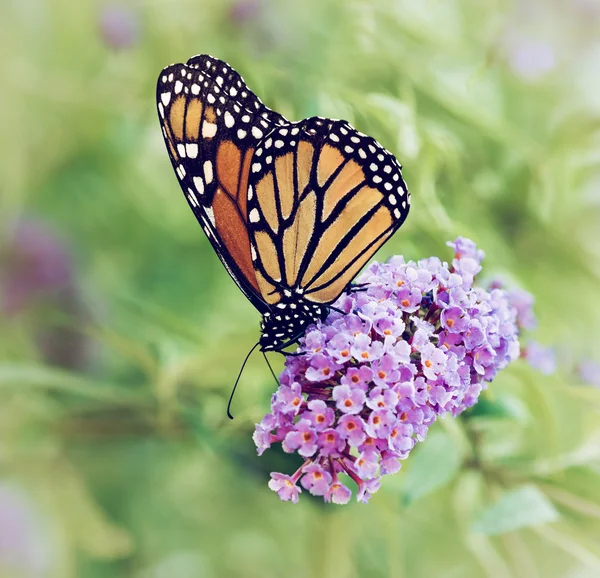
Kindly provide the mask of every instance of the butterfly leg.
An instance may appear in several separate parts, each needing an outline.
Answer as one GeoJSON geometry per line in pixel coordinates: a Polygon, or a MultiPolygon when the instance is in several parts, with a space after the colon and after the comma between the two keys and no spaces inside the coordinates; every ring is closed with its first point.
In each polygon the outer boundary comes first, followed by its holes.
{"type": "Polygon", "coordinates": [[[368,288],[369,283],[362,283],[358,284],[350,283],[346,286],[344,292],[349,293],[353,293],[361,291],[366,291],[368,288]]]}

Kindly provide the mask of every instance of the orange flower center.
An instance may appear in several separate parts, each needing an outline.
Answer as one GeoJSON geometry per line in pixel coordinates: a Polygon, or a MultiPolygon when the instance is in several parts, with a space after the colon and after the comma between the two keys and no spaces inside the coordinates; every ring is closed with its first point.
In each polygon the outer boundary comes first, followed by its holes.
{"type": "Polygon", "coordinates": [[[297,406],[301,403],[301,402],[300,398],[297,397],[292,401],[292,405],[297,406]]]}
{"type": "Polygon", "coordinates": [[[398,280],[396,283],[398,287],[402,287],[404,285],[404,281],[402,280],[398,280]]]}
{"type": "Polygon", "coordinates": [[[432,363],[430,360],[426,360],[425,362],[425,366],[429,368],[431,368],[433,364],[432,363]]]}
{"type": "Polygon", "coordinates": [[[401,305],[405,307],[408,307],[410,305],[410,301],[408,299],[404,299],[401,301],[401,305]]]}
{"type": "Polygon", "coordinates": [[[325,421],[325,416],[322,414],[318,414],[316,417],[316,421],[319,423],[324,423],[325,421]]]}
{"type": "Polygon", "coordinates": [[[453,327],[454,323],[455,323],[453,319],[448,319],[447,322],[448,327],[453,327]]]}
{"type": "Polygon", "coordinates": [[[369,358],[369,353],[367,352],[362,352],[361,355],[362,358],[367,359],[369,358]]]}
{"type": "Polygon", "coordinates": [[[327,433],[326,439],[328,442],[332,442],[336,439],[335,438],[334,434],[330,433],[328,435],[327,433]]]}
{"type": "Polygon", "coordinates": [[[356,428],[356,424],[354,422],[350,422],[347,424],[347,428],[350,432],[351,431],[356,428]]]}
{"type": "Polygon", "coordinates": [[[382,332],[386,335],[391,335],[392,333],[390,329],[386,329],[382,332]]]}
{"type": "Polygon", "coordinates": [[[323,476],[321,472],[319,471],[315,471],[317,472],[313,472],[313,477],[316,479],[321,479],[323,476]]]}
{"type": "Polygon", "coordinates": [[[379,371],[378,374],[379,378],[384,379],[386,376],[387,375],[386,372],[382,371],[379,371]]]}
{"type": "Polygon", "coordinates": [[[381,421],[379,416],[375,416],[373,419],[373,423],[376,425],[378,425],[380,422],[381,421]]]}
{"type": "Polygon", "coordinates": [[[307,432],[306,431],[303,435],[303,438],[305,442],[309,442],[312,438],[312,437],[311,433],[307,432]]]}
{"type": "Polygon", "coordinates": [[[402,412],[402,414],[400,416],[401,421],[405,421],[407,418],[407,414],[406,412],[402,412]]]}
{"type": "Polygon", "coordinates": [[[354,374],[353,376],[352,374],[351,381],[354,383],[359,383],[360,379],[358,375],[354,374]]]}
{"type": "Polygon", "coordinates": [[[331,368],[327,367],[323,369],[322,372],[325,376],[327,376],[329,375],[331,370],[329,369],[331,368]]]}
{"type": "Polygon", "coordinates": [[[348,399],[346,399],[344,403],[345,407],[351,407],[353,404],[352,400],[348,399]]]}
{"type": "Polygon", "coordinates": [[[349,350],[347,349],[345,349],[340,352],[340,353],[342,357],[348,357],[349,355],[349,350]]]}

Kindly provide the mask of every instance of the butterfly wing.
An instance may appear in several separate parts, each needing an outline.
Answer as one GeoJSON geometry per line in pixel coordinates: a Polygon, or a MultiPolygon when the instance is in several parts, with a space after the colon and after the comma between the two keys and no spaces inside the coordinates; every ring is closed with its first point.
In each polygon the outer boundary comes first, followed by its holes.
{"type": "Polygon", "coordinates": [[[262,297],[252,262],[247,221],[247,195],[251,161],[259,142],[276,126],[288,124],[285,118],[267,108],[247,87],[240,75],[224,62],[206,55],[192,57],[186,64],[176,64],[166,67],[159,76],[157,84],[157,106],[164,138],[174,169],[191,208],[222,262],[238,286],[260,312],[268,309],[262,297]]]}
{"type": "Polygon", "coordinates": [[[257,147],[253,154],[248,193],[248,209],[251,251],[257,282],[265,301],[273,305],[294,291],[313,303],[328,304],[335,301],[376,250],[402,225],[409,211],[409,195],[401,173],[401,167],[395,157],[370,137],[358,132],[346,122],[312,118],[295,124],[276,127],[257,147]]]}

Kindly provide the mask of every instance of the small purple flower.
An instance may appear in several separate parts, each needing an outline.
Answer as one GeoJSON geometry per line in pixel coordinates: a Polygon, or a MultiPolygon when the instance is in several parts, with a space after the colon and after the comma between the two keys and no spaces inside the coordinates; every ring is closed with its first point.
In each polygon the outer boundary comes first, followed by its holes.
{"type": "Polygon", "coordinates": [[[447,360],[446,353],[432,344],[429,343],[421,349],[421,363],[423,372],[426,378],[433,380],[435,380],[439,374],[443,371],[446,365],[447,360]]]}
{"type": "Polygon", "coordinates": [[[339,481],[335,481],[330,487],[327,491],[324,498],[326,502],[332,502],[336,504],[342,505],[348,503],[352,495],[352,493],[350,489],[339,481]]]}
{"type": "Polygon", "coordinates": [[[372,380],[373,376],[372,369],[367,366],[362,366],[358,368],[352,367],[348,369],[345,375],[341,378],[340,383],[343,385],[348,385],[353,388],[357,388],[363,390],[365,393],[368,389],[368,385],[372,380]]]}
{"type": "Polygon", "coordinates": [[[465,316],[465,312],[459,307],[454,306],[443,310],[441,314],[441,324],[449,333],[463,333],[467,328],[470,320],[465,316]]]}
{"type": "Polygon", "coordinates": [[[396,389],[390,389],[384,386],[376,386],[369,393],[369,397],[366,402],[366,404],[371,410],[387,409],[394,410],[399,400],[399,395],[396,389]]]}
{"type": "Polygon", "coordinates": [[[287,433],[283,442],[282,447],[287,453],[291,453],[297,450],[300,455],[304,457],[310,457],[318,450],[317,441],[317,434],[309,420],[304,419],[299,421],[294,430],[287,433]]]}
{"type": "Polygon", "coordinates": [[[347,385],[340,385],[333,388],[332,393],[332,399],[336,402],[336,406],[338,410],[345,414],[355,415],[360,413],[364,407],[365,399],[365,394],[360,388],[354,388],[354,389],[347,385]]]}
{"type": "Polygon", "coordinates": [[[392,355],[384,354],[384,356],[372,363],[371,368],[373,372],[373,382],[376,386],[385,387],[396,382],[399,377],[399,373],[397,369],[398,363],[396,359],[392,355]]]}
{"type": "Polygon", "coordinates": [[[380,488],[381,482],[380,478],[374,478],[369,480],[363,481],[359,484],[359,488],[357,494],[357,500],[363,503],[367,503],[373,494],[377,492],[380,488]]]}
{"type": "Polygon", "coordinates": [[[366,440],[365,427],[365,423],[360,417],[351,415],[343,415],[339,420],[339,424],[336,428],[342,439],[347,440],[352,446],[359,446],[366,440]]]}
{"type": "Polygon", "coordinates": [[[324,496],[328,491],[331,484],[332,478],[331,474],[322,467],[316,463],[312,463],[303,469],[303,476],[301,480],[301,485],[313,495],[318,496],[324,496]]]}
{"type": "Polygon", "coordinates": [[[273,491],[277,493],[281,500],[286,501],[292,501],[292,503],[297,503],[299,499],[299,493],[301,493],[301,489],[296,485],[296,481],[290,476],[279,473],[271,473],[271,479],[268,484],[269,488],[273,491]]]}
{"type": "Polygon", "coordinates": [[[386,439],[391,432],[396,422],[396,417],[392,411],[383,409],[385,410],[374,410],[369,416],[365,429],[366,432],[370,437],[386,439]]]}
{"type": "Polygon", "coordinates": [[[481,374],[485,373],[485,368],[489,367],[493,362],[495,357],[495,353],[491,347],[486,345],[476,348],[473,352],[473,366],[478,373],[481,374]]]}
{"type": "MultiPolygon", "coordinates": [[[[357,498],[365,503],[379,488],[382,476],[395,473],[416,444],[425,440],[428,429],[438,417],[448,414],[456,416],[476,402],[481,391],[497,372],[519,356],[519,308],[527,314],[528,299],[522,295],[517,299],[498,286],[487,289],[472,284],[480,270],[483,253],[468,239],[459,238],[451,245],[456,252],[451,266],[437,258],[406,262],[402,257],[393,258],[386,264],[373,263],[356,282],[365,284],[365,290],[342,295],[327,319],[310,328],[300,343],[298,356],[287,358],[279,390],[272,400],[271,413],[255,428],[254,441],[260,454],[277,442],[288,452],[297,452],[306,461],[291,479],[281,474],[270,483],[283,499],[298,499],[298,479],[304,488],[328,502],[348,503],[352,492],[337,479],[340,473],[349,476],[358,487],[357,498]]],[[[532,357],[532,350],[528,347],[526,357],[532,357]]]]}
{"type": "Polygon", "coordinates": [[[373,451],[367,451],[361,453],[355,460],[354,464],[356,472],[361,479],[366,480],[370,479],[376,476],[379,468],[379,454],[373,451]]]}
{"type": "Polygon", "coordinates": [[[477,263],[481,263],[485,256],[485,253],[477,248],[476,244],[470,239],[462,237],[458,237],[455,241],[445,243],[454,250],[456,259],[469,258],[474,259],[477,263]]]}
{"type": "Polygon", "coordinates": [[[329,342],[326,348],[326,352],[338,363],[342,364],[350,360],[352,356],[350,351],[351,347],[352,337],[349,333],[341,332],[335,335],[329,342]]]}
{"type": "Polygon", "coordinates": [[[421,305],[422,295],[421,291],[416,288],[403,285],[396,293],[396,299],[401,310],[408,313],[413,313],[417,311],[421,305]]]}
{"type": "Polygon", "coordinates": [[[311,381],[320,382],[333,378],[335,373],[340,367],[338,364],[329,357],[323,354],[319,353],[312,357],[310,366],[306,371],[306,378],[311,381]]]}
{"type": "Polygon", "coordinates": [[[275,398],[274,406],[278,412],[285,414],[290,414],[294,415],[298,414],[304,400],[302,393],[302,389],[299,383],[294,382],[289,386],[283,386],[278,389],[275,398]]]}
{"type": "Polygon", "coordinates": [[[380,470],[381,475],[390,475],[398,472],[401,468],[401,464],[399,460],[400,456],[392,452],[385,451],[381,453],[380,470]]]}
{"type": "MultiPolygon", "coordinates": [[[[346,441],[342,437],[338,431],[334,429],[328,428],[320,433],[318,437],[318,443],[320,450],[320,454],[325,457],[336,456],[343,450],[346,445],[346,441]]],[[[347,437],[349,437],[353,434],[349,433],[347,437]]],[[[359,435],[358,433],[353,435],[359,435]]]]}
{"type": "Polygon", "coordinates": [[[316,399],[309,402],[308,405],[309,412],[306,412],[302,417],[310,420],[315,430],[322,431],[333,424],[335,417],[334,409],[330,408],[323,400],[316,399]]]}

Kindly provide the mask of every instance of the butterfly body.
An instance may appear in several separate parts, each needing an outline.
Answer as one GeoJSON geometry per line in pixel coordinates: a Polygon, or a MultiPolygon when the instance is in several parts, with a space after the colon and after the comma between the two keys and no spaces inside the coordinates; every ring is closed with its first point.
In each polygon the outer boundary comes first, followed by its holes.
{"type": "Polygon", "coordinates": [[[203,55],[163,69],[157,85],[157,105],[166,145],[175,171],[189,204],[219,257],[238,286],[262,315],[260,345],[263,350],[280,350],[301,336],[308,325],[324,318],[335,301],[370,257],[400,226],[408,214],[409,197],[398,160],[373,139],[357,131],[346,122],[316,117],[293,123],[267,108],[247,87],[237,72],[220,60],[203,55]]]}

